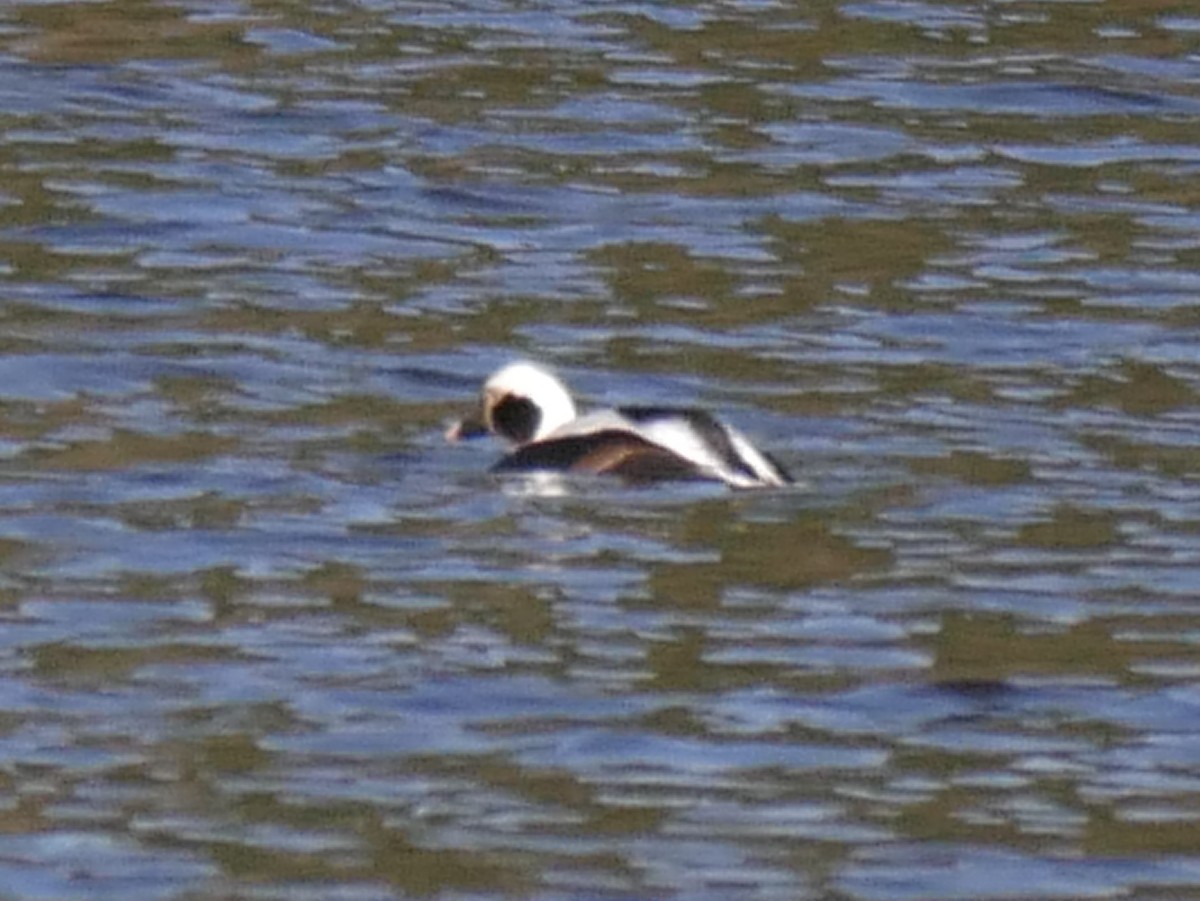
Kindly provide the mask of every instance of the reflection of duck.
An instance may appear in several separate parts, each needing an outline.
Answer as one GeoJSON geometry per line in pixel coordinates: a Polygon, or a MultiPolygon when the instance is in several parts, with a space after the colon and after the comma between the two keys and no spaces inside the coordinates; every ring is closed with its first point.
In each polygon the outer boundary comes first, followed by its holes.
{"type": "Polygon", "coordinates": [[[712,479],[737,487],[782,486],[794,481],[773,458],[753,447],[745,436],[701,410],[657,407],[621,407],[577,416],[574,402],[564,385],[550,372],[531,362],[515,362],[494,373],[484,385],[480,410],[455,424],[445,435],[451,441],[492,433],[510,442],[515,449],[494,467],[495,471],[552,470],[611,474],[638,481],[661,479],[712,479]]]}

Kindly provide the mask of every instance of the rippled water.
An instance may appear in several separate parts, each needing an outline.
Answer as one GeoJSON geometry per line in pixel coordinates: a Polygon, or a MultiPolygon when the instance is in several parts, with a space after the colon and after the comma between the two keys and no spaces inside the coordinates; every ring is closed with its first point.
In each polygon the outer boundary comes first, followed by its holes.
{"type": "Polygon", "coordinates": [[[1173,898],[1200,891],[1200,22],[1183,4],[1006,2],[453,3],[136,0],[14,3],[0,6],[0,892],[12,899],[374,898],[729,899],[1173,898]],[[697,484],[638,488],[588,479],[551,494],[487,474],[496,446],[444,447],[440,434],[493,368],[517,355],[550,361],[590,403],[695,403],[719,410],[804,478],[800,490],[750,493],[697,484]]]}

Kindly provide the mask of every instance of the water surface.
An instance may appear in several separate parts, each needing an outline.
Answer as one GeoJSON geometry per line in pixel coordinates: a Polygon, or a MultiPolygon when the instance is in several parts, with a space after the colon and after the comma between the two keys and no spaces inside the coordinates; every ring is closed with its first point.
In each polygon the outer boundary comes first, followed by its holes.
{"type": "Polygon", "coordinates": [[[0,8],[0,891],[6,898],[183,899],[197,898],[878,899],[1173,897],[1200,890],[1200,413],[1200,147],[1200,20],[1185,9],[1136,3],[541,3],[17,2],[0,8]],[[447,448],[440,435],[490,371],[517,355],[549,361],[588,403],[698,404],[719,410],[803,478],[800,490],[738,493],[703,484],[637,488],[581,479],[556,492],[486,473],[500,451],[487,443],[447,448]]]}

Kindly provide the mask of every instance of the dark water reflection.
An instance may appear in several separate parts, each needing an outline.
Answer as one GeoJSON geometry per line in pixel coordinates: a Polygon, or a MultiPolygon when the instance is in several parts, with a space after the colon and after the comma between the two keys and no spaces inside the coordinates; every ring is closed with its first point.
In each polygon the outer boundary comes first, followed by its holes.
{"type": "Polygon", "coordinates": [[[902,2],[771,4],[112,2],[9,2],[0,14],[0,895],[13,899],[335,898],[980,898],[1177,897],[1200,888],[1200,547],[1198,18],[1184,9],[1133,3],[958,6],[902,2]],[[486,475],[495,447],[443,447],[440,431],[493,368],[517,354],[551,361],[589,401],[701,404],[721,409],[804,478],[800,491],[733,494],[704,484],[636,489],[585,480],[562,490],[486,475]]]}

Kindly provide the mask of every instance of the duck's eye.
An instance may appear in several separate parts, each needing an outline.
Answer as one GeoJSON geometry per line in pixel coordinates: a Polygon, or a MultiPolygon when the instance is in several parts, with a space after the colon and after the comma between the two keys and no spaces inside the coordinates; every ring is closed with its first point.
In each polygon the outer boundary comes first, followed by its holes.
{"type": "Polygon", "coordinates": [[[540,408],[529,399],[506,395],[491,411],[492,426],[494,431],[517,444],[523,444],[532,440],[538,429],[542,416],[540,408]]]}

